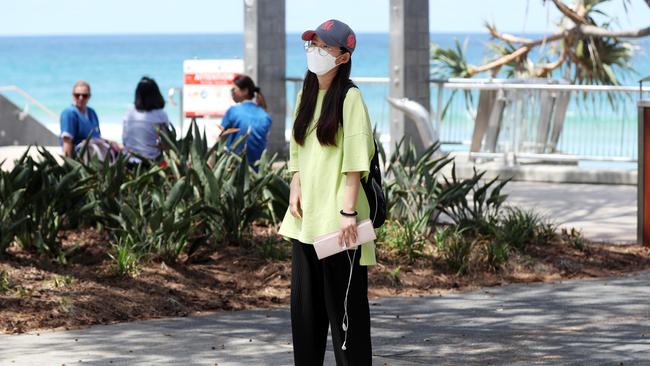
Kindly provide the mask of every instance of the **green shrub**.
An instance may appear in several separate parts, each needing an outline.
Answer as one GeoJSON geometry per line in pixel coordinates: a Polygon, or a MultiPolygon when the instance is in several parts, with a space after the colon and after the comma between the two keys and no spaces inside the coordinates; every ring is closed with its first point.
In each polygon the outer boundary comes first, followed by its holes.
{"type": "Polygon", "coordinates": [[[88,179],[90,187],[86,196],[86,202],[94,202],[95,204],[93,211],[83,217],[80,224],[91,225],[100,224],[104,226],[110,225],[112,219],[110,215],[115,215],[119,213],[122,199],[122,185],[137,178],[141,175],[148,173],[139,167],[134,170],[127,169],[128,156],[120,154],[111,165],[108,159],[100,161],[95,155],[86,162],[81,160],[65,158],[65,164],[78,169],[82,179],[88,179]]]}
{"type": "Polygon", "coordinates": [[[401,266],[398,266],[393,269],[392,270],[388,269],[384,272],[389,280],[392,282],[394,286],[400,286],[401,284],[401,266]]]}
{"type": "Polygon", "coordinates": [[[468,229],[476,234],[487,235],[493,234],[493,229],[497,222],[501,206],[505,202],[507,195],[501,193],[502,189],[509,181],[510,179],[498,182],[498,177],[484,183],[481,182],[485,172],[478,173],[475,168],[472,178],[461,180],[456,177],[454,164],[452,171],[451,179],[444,177],[445,182],[444,187],[451,192],[446,200],[440,202],[439,209],[447,215],[460,229],[468,229]],[[471,196],[471,202],[466,198],[471,196]]]}
{"type": "Polygon", "coordinates": [[[71,276],[66,275],[62,276],[58,275],[54,275],[52,281],[54,287],[56,288],[69,286],[73,284],[74,280],[71,276]]]}
{"type": "Polygon", "coordinates": [[[463,274],[467,273],[470,267],[470,262],[473,244],[473,242],[466,237],[463,229],[445,227],[437,230],[434,236],[436,247],[440,255],[451,270],[458,274],[463,274]]]}
{"type": "Polygon", "coordinates": [[[508,207],[501,215],[499,219],[499,224],[495,231],[495,236],[498,241],[506,243],[511,247],[520,251],[525,251],[527,244],[541,244],[553,239],[555,228],[554,224],[549,223],[540,215],[531,210],[527,210],[514,207],[508,207]]]}
{"type": "Polygon", "coordinates": [[[269,197],[264,199],[264,191],[273,176],[263,176],[252,174],[248,165],[243,156],[226,153],[216,154],[216,162],[212,168],[205,164],[195,168],[204,186],[204,203],[214,215],[215,230],[221,233],[221,238],[227,242],[236,244],[242,243],[249,234],[254,221],[265,216],[265,209],[270,201],[269,197]]]}
{"type": "Polygon", "coordinates": [[[287,242],[281,238],[270,235],[263,238],[258,247],[259,252],[262,258],[267,259],[274,259],[281,260],[289,258],[289,246],[287,242]]]}
{"type": "Polygon", "coordinates": [[[40,160],[36,161],[27,155],[29,150],[19,159],[10,174],[15,190],[24,189],[23,207],[20,211],[21,216],[16,219],[21,223],[17,228],[16,236],[21,244],[28,249],[34,249],[40,253],[55,258],[60,258],[61,252],[61,244],[58,239],[58,234],[62,229],[75,227],[82,218],[94,209],[95,202],[86,202],[86,195],[90,188],[90,181],[80,176],[79,168],[74,168],[68,165],[59,165],[58,161],[45,149],[39,147],[40,160]]]}
{"type": "Polygon", "coordinates": [[[20,189],[15,191],[6,192],[4,181],[6,176],[0,176],[0,258],[19,233],[19,228],[23,221],[27,218],[19,213],[23,210],[22,204],[24,189],[20,189]]]}
{"type": "Polygon", "coordinates": [[[528,243],[532,242],[536,242],[537,231],[542,222],[540,216],[532,211],[508,207],[501,216],[500,220],[500,224],[497,230],[497,239],[506,243],[518,250],[523,251],[528,243]]]}
{"type": "Polygon", "coordinates": [[[202,202],[192,199],[191,188],[185,176],[173,184],[166,182],[158,186],[149,183],[150,176],[141,176],[140,181],[130,182],[129,189],[132,193],[125,196],[118,215],[113,215],[113,220],[119,224],[113,230],[114,241],[127,240],[133,243],[139,252],[151,253],[169,262],[174,262],[185,249],[190,238],[203,233],[197,233],[197,229],[202,228],[203,220],[203,209],[202,202]],[[136,193],[145,191],[147,195],[136,193]]]}
{"type": "Polygon", "coordinates": [[[422,255],[426,242],[426,236],[428,215],[424,215],[418,220],[407,219],[400,221],[390,220],[385,223],[383,227],[379,229],[379,236],[378,245],[385,246],[388,250],[401,256],[405,256],[411,263],[418,257],[422,255]]]}
{"type": "Polygon", "coordinates": [[[384,185],[389,219],[396,220],[402,220],[407,219],[418,220],[427,212],[430,216],[431,221],[435,219],[437,206],[447,193],[440,184],[439,174],[442,169],[454,159],[445,155],[439,156],[440,143],[436,143],[418,155],[413,144],[403,148],[403,139],[395,146],[395,150],[386,164],[385,153],[382,146],[378,145],[379,155],[383,157],[384,167],[384,185]]]}
{"type": "Polygon", "coordinates": [[[4,271],[0,271],[0,294],[4,293],[10,290],[12,287],[9,277],[8,273],[7,272],[3,270],[4,271]]]}
{"type": "Polygon", "coordinates": [[[510,246],[506,243],[498,241],[493,240],[489,240],[482,245],[482,251],[484,256],[484,260],[488,267],[494,270],[499,270],[508,261],[510,254],[510,246]]]}
{"type": "Polygon", "coordinates": [[[282,221],[289,205],[289,199],[290,189],[287,164],[283,164],[281,168],[277,168],[273,166],[277,158],[277,154],[269,158],[268,152],[264,151],[257,165],[259,171],[253,173],[257,180],[266,177],[270,177],[263,190],[263,199],[267,202],[264,215],[267,219],[275,225],[279,225],[282,221]]]}
{"type": "Polygon", "coordinates": [[[542,244],[550,242],[554,240],[558,237],[558,228],[557,224],[550,222],[547,220],[543,220],[537,228],[536,235],[536,244],[542,244]]]}
{"type": "Polygon", "coordinates": [[[121,276],[135,276],[138,271],[138,266],[142,255],[137,249],[136,243],[132,237],[127,234],[119,238],[113,245],[113,252],[108,254],[113,262],[112,266],[115,273],[121,276]]]}
{"type": "MultiPolygon", "coordinates": [[[[210,148],[204,135],[193,121],[189,131],[183,139],[173,141],[173,134],[164,138],[170,147],[163,153],[173,175],[179,177],[190,177],[194,195],[201,201],[200,205],[204,208],[206,223],[214,233],[220,233],[219,239],[231,243],[241,243],[249,235],[253,222],[259,219],[266,218],[277,222],[281,209],[286,210],[288,203],[288,185],[280,179],[282,172],[271,173],[269,166],[273,164],[275,158],[264,156],[260,164],[260,173],[256,173],[247,163],[244,149],[238,154],[226,152],[225,141],[221,141],[210,148]]],[[[232,149],[243,142],[246,136],[244,135],[234,142],[232,149]]]]}
{"type": "Polygon", "coordinates": [[[573,248],[582,251],[586,251],[587,247],[587,241],[583,236],[581,231],[574,228],[572,228],[569,230],[563,228],[561,232],[561,237],[563,241],[573,248]]]}

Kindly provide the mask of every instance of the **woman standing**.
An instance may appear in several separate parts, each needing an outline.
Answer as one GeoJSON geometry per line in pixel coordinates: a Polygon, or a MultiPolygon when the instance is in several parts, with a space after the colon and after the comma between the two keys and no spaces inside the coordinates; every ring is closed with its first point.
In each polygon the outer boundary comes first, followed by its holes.
{"type": "Polygon", "coordinates": [[[356,45],[356,36],[349,26],[337,20],[328,20],[314,30],[303,32],[308,67],[301,93],[298,97],[290,148],[289,170],[293,173],[290,194],[290,206],[281,226],[280,234],[292,240],[291,313],[295,365],[322,365],[329,326],[331,330],[337,365],[370,365],[372,361],[369,310],[367,295],[367,266],[376,264],[374,242],[362,244],[359,250],[350,250],[319,260],[312,245],[315,237],[339,230],[339,244],[348,246],[356,241],[357,222],[369,218],[369,204],[364,192],[360,187],[360,179],[367,177],[374,150],[373,134],[366,106],[358,89],[351,86],[350,75],[352,61],[351,57],[356,45]]]}
{"type": "Polygon", "coordinates": [[[131,155],[129,163],[141,163],[140,156],[150,160],[156,160],[161,156],[160,138],[159,134],[161,129],[166,129],[170,123],[169,119],[164,110],[165,103],[156,81],[146,76],[141,78],[136,88],[133,108],[129,109],[126,114],[123,121],[123,141],[125,152],[131,155]]]}
{"type": "Polygon", "coordinates": [[[248,134],[243,144],[236,147],[234,152],[238,153],[242,148],[246,147],[246,152],[247,160],[250,165],[254,165],[260,158],[266,147],[269,130],[272,122],[270,115],[266,111],[267,105],[264,97],[260,90],[249,76],[243,75],[239,75],[233,79],[233,86],[231,90],[232,98],[237,104],[229,108],[226,112],[221,123],[221,128],[225,131],[229,128],[236,128],[238,131],[228,136],[227,145],[230,149],[234,141],[244,134],[248,134]]]}

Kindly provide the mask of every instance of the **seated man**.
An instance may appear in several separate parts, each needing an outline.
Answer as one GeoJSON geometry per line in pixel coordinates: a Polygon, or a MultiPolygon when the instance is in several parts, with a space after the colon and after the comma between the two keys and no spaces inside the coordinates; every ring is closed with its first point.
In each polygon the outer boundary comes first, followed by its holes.
{"type": "Polygon", "coordinates": [[[93,109],[87,106],[89,100],[91,96],[90,85],[84,81],[79,81],[74,84],[72,93],[73,99],[73,105],[64,110],[61,114],[60,120],[61,134],[60,136],[64,155],[71,158],[75,152],[75,148],[85,141],[90,136],[94,139],[99,139],[101,136],[97,114],[93,109]]]}

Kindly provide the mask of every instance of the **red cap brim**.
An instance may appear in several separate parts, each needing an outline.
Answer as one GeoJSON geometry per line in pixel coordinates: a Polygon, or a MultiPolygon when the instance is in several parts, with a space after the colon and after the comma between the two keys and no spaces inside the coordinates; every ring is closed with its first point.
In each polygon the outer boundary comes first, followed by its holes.
{"type": "Polygon", "coordinates": [[[306,30],[302,35],[302,40],[307,41],[312,40],[316,34],[316,32],[312,30],[306,30]]]}

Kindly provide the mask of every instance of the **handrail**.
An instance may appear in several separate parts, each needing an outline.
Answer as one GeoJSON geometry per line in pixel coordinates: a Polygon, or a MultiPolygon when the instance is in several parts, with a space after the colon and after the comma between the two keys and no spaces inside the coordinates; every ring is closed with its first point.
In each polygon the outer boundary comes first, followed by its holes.
{"type": "MultiPolygon", "coordinates": [[[[489,79],[481,79],[462,81],[455,79],[451,81],[437,79],[433,79],[428,82],[451,89],[468,90],[540,90],[563,91],[603,92],[639,92],[641,88],[634,86],[587,85],[557,84],[521,83],[504,82],[502,83],[489,79]]],[[[390,79],[387,77],[353,77],[352,81],[360,83],[389,83],[390,79]]],[[[300,82],[304,79],[300,77],[287,77],[285,81],[294,82],[300,82]]],[[[650,92],[650,86],[645,86],[641,89],[645,92],[650,92]]]]}
{"type": "Polygon", "coordinates": [[[33,97],[20,87],[13,85],[7,86],[0,86],[0,92],[12,91],[17,93],[28,101],[36,106],[44,112],[50,117],[54,119],[54,120],[58,120],[59,116],[43,104],[33,97]]]}
{"type": "MultiPolygon", "coordinates": [[[[443,83],[445,88],[467,90],[539,90],[562,91],[600,92],[639,92],[639,88],[634,86],[620,86],[598,85],[587,85],[553,84],[480,84],[458,83],[443,83]]],[[[650,87],[644,87],[642,91],[650,91],[650,87]]]]}

